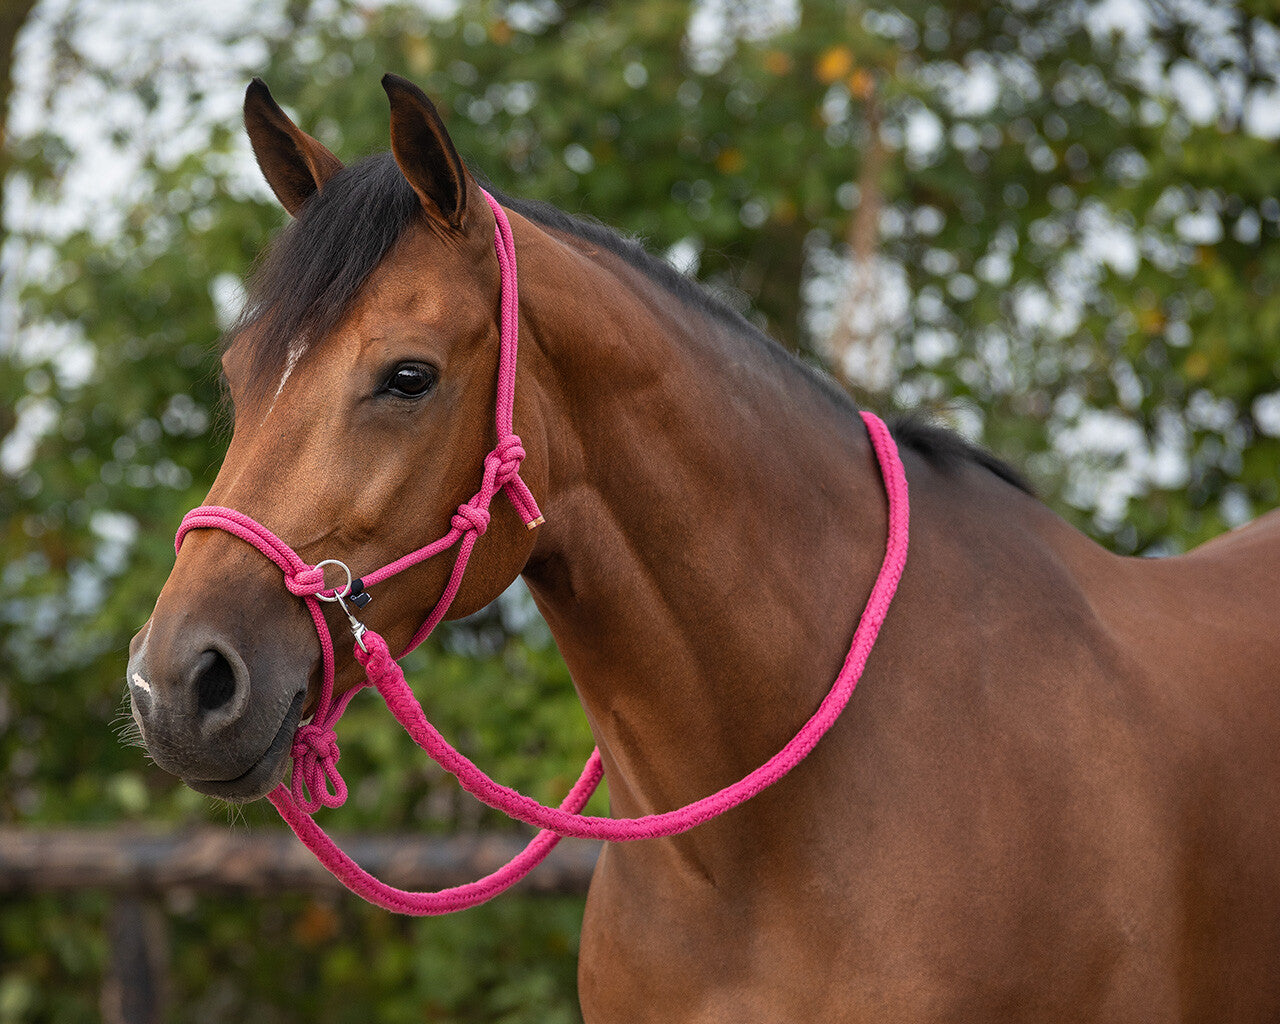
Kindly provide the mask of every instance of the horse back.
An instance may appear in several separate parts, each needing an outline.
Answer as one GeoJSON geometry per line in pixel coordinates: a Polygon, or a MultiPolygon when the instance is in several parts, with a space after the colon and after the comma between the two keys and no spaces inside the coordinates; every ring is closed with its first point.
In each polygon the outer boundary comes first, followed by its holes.
{"type": "Polygon", "coordinates": [[[1201,1012],[1222,1019],[1254,1019],[1258,1006],[1280,1011],[1280,986],[1273,969],[1280,950],[1280,704],[1280,514],[1278,510],[1176,558],[1131,560],[1110,601],[1109,630],[1127,656],[1150,714],[1149,752],[1162,774],[1165,819],[1176,855],[1185,916],[1182,942],[1183,1004],[1194,1019],[1201,1012]]]}
{"type": "Polygon", "coordinates": [[[1197,685],[1207,698],[1245,697],[1251,701],[1250,715],[1265,717],[1267,707],[1280,711],[1280,510],[1276,510],[1247,525],[1216,538],[1180,557],[1131,561],[1128,577],[1130,597],[1146,613],[1130,612],[1127,617],[1138,635],[1168,652],[1163,658],[1152,653],[1156,665],[1166,667],[1171,679],[1197,685]]]}
{"type": "Polygon", "coordinates": [[[1246,579],[1256,571],[1262,573],[1265,580],[1267,573],[1274,593],[1280,593],[1280,509],[1275,509],[1248,524],[1207,542],[1183,557],[1182,561],[1198,564],[1202,562],[1218,564],[1240,573],[1246,579]]]}

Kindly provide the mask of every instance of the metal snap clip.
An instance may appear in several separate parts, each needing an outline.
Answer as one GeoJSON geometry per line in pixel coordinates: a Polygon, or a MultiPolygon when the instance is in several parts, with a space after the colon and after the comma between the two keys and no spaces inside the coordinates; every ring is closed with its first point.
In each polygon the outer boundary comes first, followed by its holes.
{"type": "MultiPolygon", "coordinates": [[[[351,595],[353,579],[352,573],[346,564],[336,559],[325,559],[314,566],[323,572],[323,567],[331,564],[340,567],[345,574],[346,580],[341,589],[335,589],[333,596],[318,592],[315,596],[324,602],[337,602],[348,619],[355,640],[362,650],[369,653],[362,639],[367,627],[354,616],[344,599],[351,595]]],[[[365,599],[364,603],[368,603],[368,595],[364,593],[365,599]]],[[[358,607],[363,606],[353,598],[358,607]]]]}
{"type": "Polygon", "coordinates": [[[352,633],[356,642],[365,653],[369,653],[362,639],[364,634],[367,630],[366,626],[354,616],[341,596],[337,596],[336,599],[341,609],[348,619],[352,633]]]}

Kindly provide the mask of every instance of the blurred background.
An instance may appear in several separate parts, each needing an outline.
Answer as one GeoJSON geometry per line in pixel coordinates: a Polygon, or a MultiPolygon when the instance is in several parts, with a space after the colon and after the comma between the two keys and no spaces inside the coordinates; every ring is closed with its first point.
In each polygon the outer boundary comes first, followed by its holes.
{"type": "MultiPolygon", "coordinates": [[[[346,160],[388,145],[383,71],[409,76],[437,100],[464,158],[505,192],[548,200],[635,234],[877,409],[923,408],[1022,467],[1055,510],[1115,551],[1148,556],[1176,553],[1280,503],[1280,153],[1280,8],[1270,0],[1039,0],[863,3],[828,0],[363,0],[5,0],[0,6],[2,230],[0,324],[0,836],[51,828],[280,830],[269,807],[228,808],[183,789],[118,738],[126,647],[172,565],[172,535],[183,511],[200,503],[230,434],[219,412],[216,337],[235,316],[246,271],[285,217],[258,176],[238,121],[246,81],[260,74],[295,120],[346,160]]],[[[580,896],[523,894],[447,919],[404,921],[327,891],[241,895],[186,886],[164,888],[146,920],[161,920],[168,1021],[573,1021],[580,896]]],[[[560,799],[590,748],[590,737],[547,630],[518,586],[493,608],[444,632],[414,659],[410,676],[440,727],[497,776],[548,802],[560,799]]],[[[51,892],[0,890],[0,1022],[98,1020],[112,960],[113,894],[100,889],[51,892]]],[[[340,729],[352,801],[324,822],[349,831],[489,835],[504,825],[464,800],[371,699],[356,701],[340,729]]]]}

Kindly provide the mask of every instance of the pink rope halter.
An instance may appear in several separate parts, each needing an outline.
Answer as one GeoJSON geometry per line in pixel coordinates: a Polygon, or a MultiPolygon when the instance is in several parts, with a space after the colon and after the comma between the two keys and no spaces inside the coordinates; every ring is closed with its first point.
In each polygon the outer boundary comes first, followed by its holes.
{"type": "Polygon", "coordinates": [[[367,588],[458,544],[459,552],[441,597],[399,658],[420,645],[443,618],[459,589],[471,551],[488,526],[491,501],[502,490],[530,530],[544,521],[519,471],[525,452],[512,428],[518,329],[518,295],[514,244],[507,216],[487,191],[484,195],[495,216],[495,247],[501,270],[501,341],[495,415],[498,443],[485,458],[479,491],[458,509],[445,536],[338,588],[327,588],[322,567],[336,560],[309,565],[269,529],[233,509],[204,505],[186,514],[176,536],[175,550],[192,528],[223,529],[257,548],[283,571],[286,589],[306,601],[321,647],[323,683],[313,720],[297,729],[292,746],[293,770],[289,786],[279,785],[268,797],[299,838],[342,883],[369,902],[404,914],[429,915],[456,911],[486,901],[522,879],[565,835],[617,842],[668,836],[684,832],[746,801],[787,774],[811,751],[844,709],[862,673],[905,566],[908,544],[908,498],[905,474],[887,426],[872,413],[862,412],[883,477],[890,510],[885,557],[840,674],[813,715],[775,756],[734,784],[675,810],[624,820],[579,814],[604,773],[598,748],[593,752],[572,789],[559,808],[548,807],[493,780],[446,741],[426,717],[383,638],[356,619],[346,602],[362,607],[368,600],[367,588]],[[377,880],[348,858],[310,816],[322,806],[337,807],[346,801],[347,788],[337,769],[339,754],[335,726],[355,692],[367,685],[375,686],[396,718],[421,748],[482,802],[541,829],[525,849],[501,869],[474,882],[433,893],[404,892],[377,880]],[[366,681],[334,699],[334,649],[319,601],[338,601],[350,621],[356,641],[353,654],[366,670],[366,681]]]}

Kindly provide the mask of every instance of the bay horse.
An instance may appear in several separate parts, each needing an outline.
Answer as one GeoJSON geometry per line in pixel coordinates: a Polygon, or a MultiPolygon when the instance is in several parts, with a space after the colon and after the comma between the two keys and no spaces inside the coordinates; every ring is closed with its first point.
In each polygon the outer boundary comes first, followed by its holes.
{"type": "MultiPolygon", "coordinates": [[[[605,847],[598,861],[583,922],[578,988],[587,1021],[1028,1021],[1280,1021],[1280,514],[1275,512],[1178,558],[1132,559],[1111,554],[1052,514],[1001,462],[944,431],[907,425],[895,429],[911,497],[911,551],[901,583],[859,687],[829,733],[789,776],[736,809],[680,836],[605,847]]],[[[451,611],[474,613],[523,575],[563,654],[603,757],[613,814],[632,816],[677,807],[739,779],[788,741],[839,671],[884,549],[887,498],[863,423],[848,396],[631,241],[543,205],[502,198],[520,257],[520,358],[514,416],[527,453],[521,472],[546,517],[534,532],[499,502],[451,611]]],[[[495,439],[492,413],[499,336],[495,219],[430,100],[409,82],[388,75],[391,151],[348,166],[290,121],[256,80],[245,97],[246,128],[263,175],[293,220],[270,251],[222,361],[236,413],[233,438],[206,502],[254,516],[305,557],[379,566],[443,533],[495,439]]],[[[311,619],[266,558],[220,529],[189,534],[149,620],[132,643],[128,675],[135,714],[153,759],[200,791],[238,802],[262,797],[284,777],[291,738],[321,678],[311,619]]],[[[448,567],[433,559],[384,584],[368,618],[395,648],[406,643],[445,587],[448,567]]],[[[360,682],[354,658],[337,662],[338,691],[360,682]]]]}

